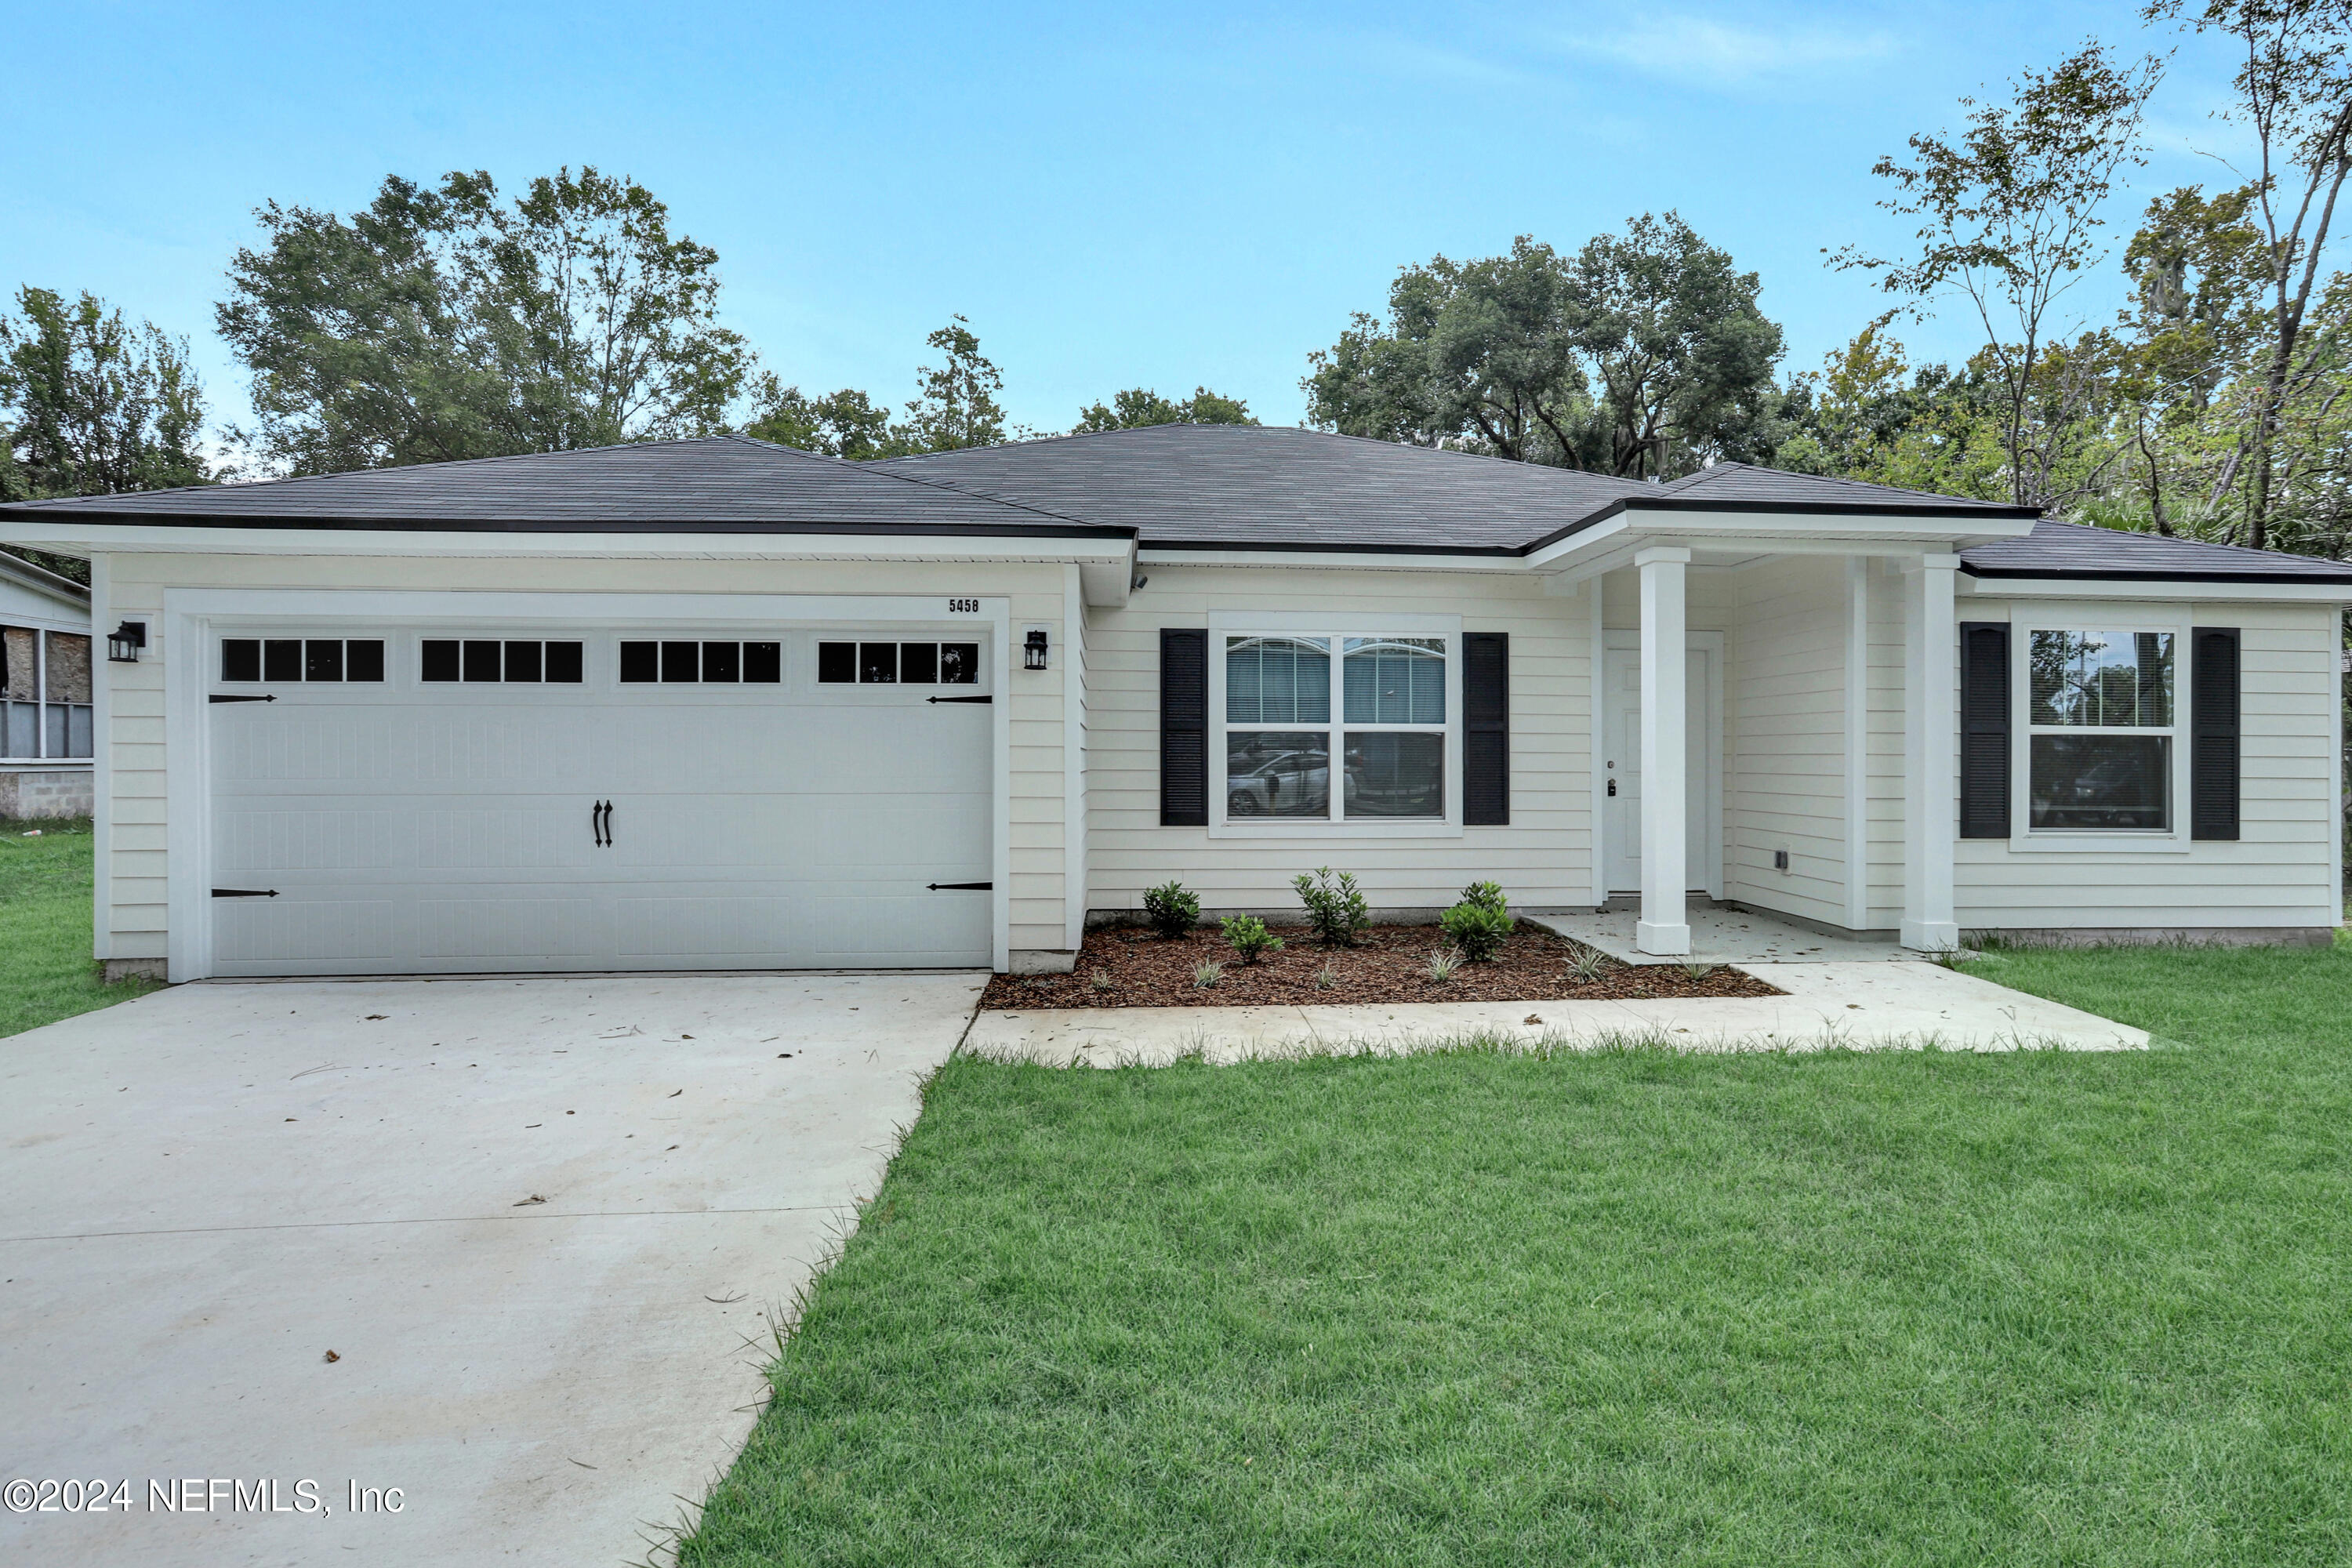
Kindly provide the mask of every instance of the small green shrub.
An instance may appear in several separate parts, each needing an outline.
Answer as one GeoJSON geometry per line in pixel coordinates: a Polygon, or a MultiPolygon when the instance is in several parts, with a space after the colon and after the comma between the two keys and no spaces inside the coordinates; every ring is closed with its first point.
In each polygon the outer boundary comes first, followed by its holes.
{"type": "Polygon", "coordinates": [[[1341,873],[1335,877],[1328,867],[1319,868],[1311,876],[1302,873],[1294,879],[1293,886],[1306,908],[1309,924],[1323,945],[1333,947],[1352,947],[1360,932],[1370,924],[1369,904],[1350,873],[1341,873]]]}
{"type": "Polygon", "coordinates": [[[1336,969],[1335,961],[1328,960],[1313,974],[1311,982],[1315,989],[1325,991],[1336,989],[1339,983],[1339,976],[1336,969]]]}
{"type": "Polygon", "coordinates": [[[1516,927],[1516,919],[1500,906],[1465,900],[1444,911],[1439,923],[1446,938],[1466,961],[1476,963],[1491,962],[1496,956],[1516,927]]]}
{"type": "Polygon", "coordinates": [[[1193,977],[1193,984],[1196,988],[1206,989],[1213,987],[1223,976],[1223,965],[1217,961],[1204,961],[1196,966],[1193,977]]]}
{"type": "Polygon", "coordinates": [[[1607,972],[1609,964],[1605,955],[1596,949],[1580,945],[1569,961],[1569,968],[1573,980],[1579,984],[1591,984],[1600,980],[1607,972]]]}
{"type": "Polygon", "coordinates": [[[1692,961],[1684,963],[1679,966],[1685,977],[1693,981],[1702,981],[1707,978],[1714,973],[1717,966],[1711,963],[1692,961]]]}
{"type": "Polygon", "coordinates": [[[1159,937],[1170,940],[1183,939],[1199,922],[1201,907],[1198,896],[1186,889],[1178,881],[1172,880],[1149,889],[1144,895],[1144,908],[1151,928],[1159,937]]]}
{"type": "Polygon", "coordinates": [[[1225,939],[1245,964],[1255,964],[1264,953],[1282,950],[1284,940],[1271,933],[1261,918],[1246,915],[1234,915],[1223,919],[1220,924],[1225,939]]]}
{"type": "Polygon", "coordinates": [[[1431,984],[1443,984],[1451,980],[1463,962],[1463,954],[1455,949],[1434,950],[1428,955],[1425,973],[1431,984]]]}
{"type": "Polygon", "coordinates": [[[1474,882],[1464,889],[1460,896],[1461,902],[1499,911],[1507,910],[1506,899],[1498,883],[1489,880],[1474,882]]]}

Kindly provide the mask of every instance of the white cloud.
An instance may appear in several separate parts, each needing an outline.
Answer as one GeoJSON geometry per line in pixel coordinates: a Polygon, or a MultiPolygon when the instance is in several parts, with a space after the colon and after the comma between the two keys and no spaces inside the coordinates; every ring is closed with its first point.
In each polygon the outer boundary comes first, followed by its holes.
{"type": "Polygon", "coordinates": [[[1554,36],[1562,52],[1606,58],[1653,75],[1723,85],[1834,72],[1891,58],[1901,51],[1901,41],[1883,30],[1859,31],[1808,26],[1775,28],[1729,24],[1689,16],[1657,16],[1580,36],[1554,36]]]}

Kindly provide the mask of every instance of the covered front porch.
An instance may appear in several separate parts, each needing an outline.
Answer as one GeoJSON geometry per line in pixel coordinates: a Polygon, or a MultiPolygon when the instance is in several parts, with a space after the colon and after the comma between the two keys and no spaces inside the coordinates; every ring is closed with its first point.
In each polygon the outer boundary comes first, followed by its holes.
{"type": "Polygon", "coordinates": [[[1548,591],[1583,598],[1591,629],[1593,905],[1632,910],[1631,948],[1643,956],[1696,956],[1693,909],[1714,901],[1780,916],[1832,939],[1937,952],[1958,946],[1953,858],[1958,822],[1958,550],[2026,531],[2027,520],[1957,503],[1947,516],[1809,510],[1772,515],[1716,510],[1661,495],[1537,551],[1531,564],[1553,574],[1548,591]]]}

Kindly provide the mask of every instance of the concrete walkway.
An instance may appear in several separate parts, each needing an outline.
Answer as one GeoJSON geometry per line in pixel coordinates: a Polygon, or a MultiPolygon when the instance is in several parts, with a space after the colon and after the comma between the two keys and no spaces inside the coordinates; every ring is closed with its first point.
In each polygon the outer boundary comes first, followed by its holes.
{"type": "Polygon", "coordinates": [[[1938,1047],[1959,1050],[2146,1048],[2147,1033],[1922,961],[1741,964],[1741,968],[1788,994],[1773,998],[1393,1005],[1379,1006],[1147,1008],[988,1011],[977,1015],[967,1047],[992,1057],[1064,1066],[1160,1065],[1196,1049],[1216,1063],[1312,1051],[1405,1052],[1476,1035],[1512,1043],[1585,1047],[1623,1042],[1658,1043],[1703,1050],[1938,1047]]]}
{"type": "Polygon", "coordinates": [[[1583,942],[1627,963],[1654,964],[1696,962],[1746,964],[1759,963],[1898,962],[1916,960],[1922,955],[1893,942],[1830,936],[1771,916],[1716,905],[1695,894],[1685,914],[1692,936],[1692,952],[1688,956],[1662,957],[1639,952],[1634,943],[1638,912],[1632,909],[1554,912],[1528,918],[1534,923],[1583,942]]]}
{"type": "Polygon", "coordinates": [[[0,1417],[9,1477],[128,1480],[128,1512],[0,1514],[0,1558],[47,1564],[538,1563],[598,1568],[646,1558],[648,1527],[672,1522],[738,1452],[762,1394],[772,1319],[827,1256],[918,1111],[917,1082],[954,1047],[985,976],[665,977],[206,984],[182,987],[0,1042],[0,1417]],[[231,1482],[276,1482],[275,1502],[292,1510],[309,1479],[329,1514],[240,1512],[231,1482]],[[351,1484],[399,1490],[399,1512],[349,1513],[351,1484]],[[149,1481],[194,1480],[194,1511],[151,1508],[149,1481]]]}

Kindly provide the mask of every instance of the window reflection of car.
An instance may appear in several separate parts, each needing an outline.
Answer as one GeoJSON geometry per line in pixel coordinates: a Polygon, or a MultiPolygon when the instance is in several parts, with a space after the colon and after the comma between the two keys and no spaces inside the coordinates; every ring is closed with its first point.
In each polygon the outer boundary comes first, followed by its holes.
{"type": "Polygon", "coordinates": [[[2145,772],[2141,763],[2129,759],[2111,759],[2095,763],[2077,776],[2072,786],[2076,805],[2129,808],[2145,804],[2145,772]]]}
{"type": "Polygon", "coordinates": [[[1228,816],[1293,814],[1322,808],[1320,803],[1328,800],[1328,761],[1318,752],[1291,752],[1275,754],[1228,776],[1228,816]]]}

